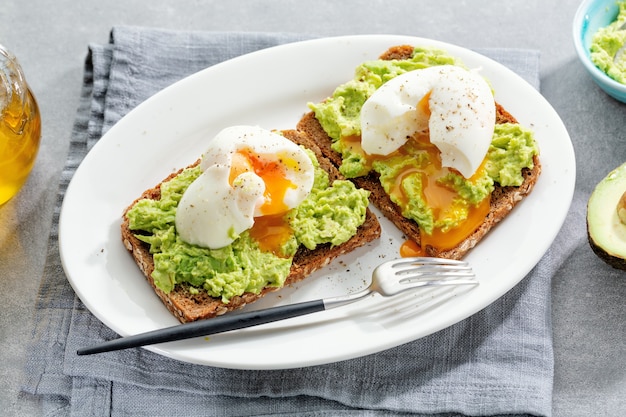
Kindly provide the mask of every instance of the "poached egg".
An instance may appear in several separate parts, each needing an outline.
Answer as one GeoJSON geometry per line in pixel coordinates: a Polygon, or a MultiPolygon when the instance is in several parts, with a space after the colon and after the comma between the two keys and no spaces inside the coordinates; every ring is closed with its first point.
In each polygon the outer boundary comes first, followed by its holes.
{"type": "Polygon", "coordinates": [[[314,170],[312,161],[302,148],[279,134],[254,126],[233,126],[220,131],[210,143],[200,162],[202,173],[185,191],[177,207],[175,222],[176,229],[182,240],[191,244],[212,249],[222,248],[232,243],[244,231],[250,229],[257,223],[264,224],[266,230],[256,231],[262,235],[272,234],[269,228],[285,228],[282,215],[302,202],[309,194],[313,186],[314,170]]]}
{"type": "Polygon", "coordinates": [[[437,147],[441,153],[442,166],[455,169],[466,178],[470,178],[480,167],[491,143],[495,124],[495,102],[490,86],[478,73],[452,65],[442,65],[406,72],[386,82],[363,104],[361,111],[361,145],[363,150],[370,155],[388,155],[397,150],[416,134],[429,134],[431,143],[437,147]]]}

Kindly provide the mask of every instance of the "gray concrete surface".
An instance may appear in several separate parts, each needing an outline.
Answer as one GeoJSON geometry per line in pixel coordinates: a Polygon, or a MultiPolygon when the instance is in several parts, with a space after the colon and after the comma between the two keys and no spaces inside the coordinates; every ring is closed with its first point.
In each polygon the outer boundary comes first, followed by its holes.
{"type": "MultiPolygon", "coordinates": [[[[541,50],[541,72],[542,92],[564,120],[577,150],[587,141],[598,141],[598,146],[589,157],[606,158],[606,171],[584,161],[589,155],[579,155],[577,193],[583,199],[613,164],[626,160],[625,106],[610,99],[593,84],[576,58],[571,37],[571,22],[579,1],[573,0],[548,2],[519,0],[492,2],[486,0],[449,2],[433,1],[297,1],[281,0],[267,1],[169,0],[129,1],[5,0],[0,8],[0,41],[18,56],[40,104],[43,117],[43,142],[37,163],[27,184],[19,196],[0,208],[0,372],[0,414],[7,416],[38,416],[41,412],[37,401],[19,394],[26,345],[31,334],[34,302],[43,268],[58,179],[67,153],[71,128],[79,96],[83,63],[89,42],[107,43],[110,27],[122,24],[198,30],[292,31],[322,36],[365,33],[395,33],[428,37],[468,47],[503,47],[532,48],[541,50]]],[[[582,245],[554,279],[553,316],[555,356],[554,416],[621,416],[626,414],[626,277],[597,260],[586,245],[582,245]],[[593,274],[580,272],[593,268],[593,274]]],[[[583,219],[580,206],[572,214],[583,219]]]]}

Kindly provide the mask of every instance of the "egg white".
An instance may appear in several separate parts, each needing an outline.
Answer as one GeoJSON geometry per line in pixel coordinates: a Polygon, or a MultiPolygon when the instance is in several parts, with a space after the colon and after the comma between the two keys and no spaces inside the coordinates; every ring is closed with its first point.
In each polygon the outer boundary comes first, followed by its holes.
{"type": "Polygon", "coordinates": [[[407,72],[396,77],[383,84],[363,105],[361,111],[361,146],[366,153],[374,155],[388,155],[404,145],[410,137],[418,133],[429,133],[431,142],[441,151],[442,165],[456,169],[466,178],[471,177],[482,163],[491,142],[495,125],[495,102],[490,86],[479,74],[454,65],[441,65],[407,72]],[[418,104],[429,92],[428,104],[430,116],[420,109],[418,104]]]}
{"type": "Polygon", "coordinates": [[[285,176],[294,186],[286,191],[283,202],[287,208],[293,208],[300,204],[309,194],[313,186],[314,172],[312,161],[303,149],[279,134],[254,126],[234,126],[225,129],[216,135],[203,155],[200,166],[203,172],[187,189],[178,205],[175,222],[176,228],[182,240],[188,243],[213,249],[224,247],[233,242],[242,232],[251,228],[254,223],[254,218],[262,215],[260,209],[265,202],[264,192],[266,187],[262,178],[253,172],[244,172],[236,177],[231,185],[229,181],[233,155],[243,149],[250,149],[263,160],[280,163],[283,167],[285,176]]]}

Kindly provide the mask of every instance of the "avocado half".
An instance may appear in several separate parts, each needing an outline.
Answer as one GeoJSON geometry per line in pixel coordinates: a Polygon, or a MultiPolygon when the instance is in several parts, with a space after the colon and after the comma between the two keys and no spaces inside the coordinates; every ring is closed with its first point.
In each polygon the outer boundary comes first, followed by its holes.
{"type": "Polygon", "coordinates": [[[595,254],[607,263],[615,268],[626,270],[626,162],[612,171],[596,186],[589,199],[587,207],[587,232],[590,245],[595,254]]]}

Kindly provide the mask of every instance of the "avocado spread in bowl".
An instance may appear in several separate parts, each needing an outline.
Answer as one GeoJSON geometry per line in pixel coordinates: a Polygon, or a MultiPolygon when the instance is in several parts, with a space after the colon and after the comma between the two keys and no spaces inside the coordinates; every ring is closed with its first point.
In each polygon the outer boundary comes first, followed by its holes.
{"type": "Polygon", "coordinates": [[[626,38],[626,0],[584,0],[576,11],[573,21],[573,37],[575,49],[581,62],[596,84],[610,96],[622,102],[626,102],[626,60],[626,54],[623,48],[626,38]]]}
{"type": "Polygon", "coordinates": [[[595,65],[613,79],[619,83],[626,84],[626,0],[617,3],[619,10],[618,15],[612,23],[599,29],[593,36],[590,48],[590,53],[591,59],[595,65]]]}

